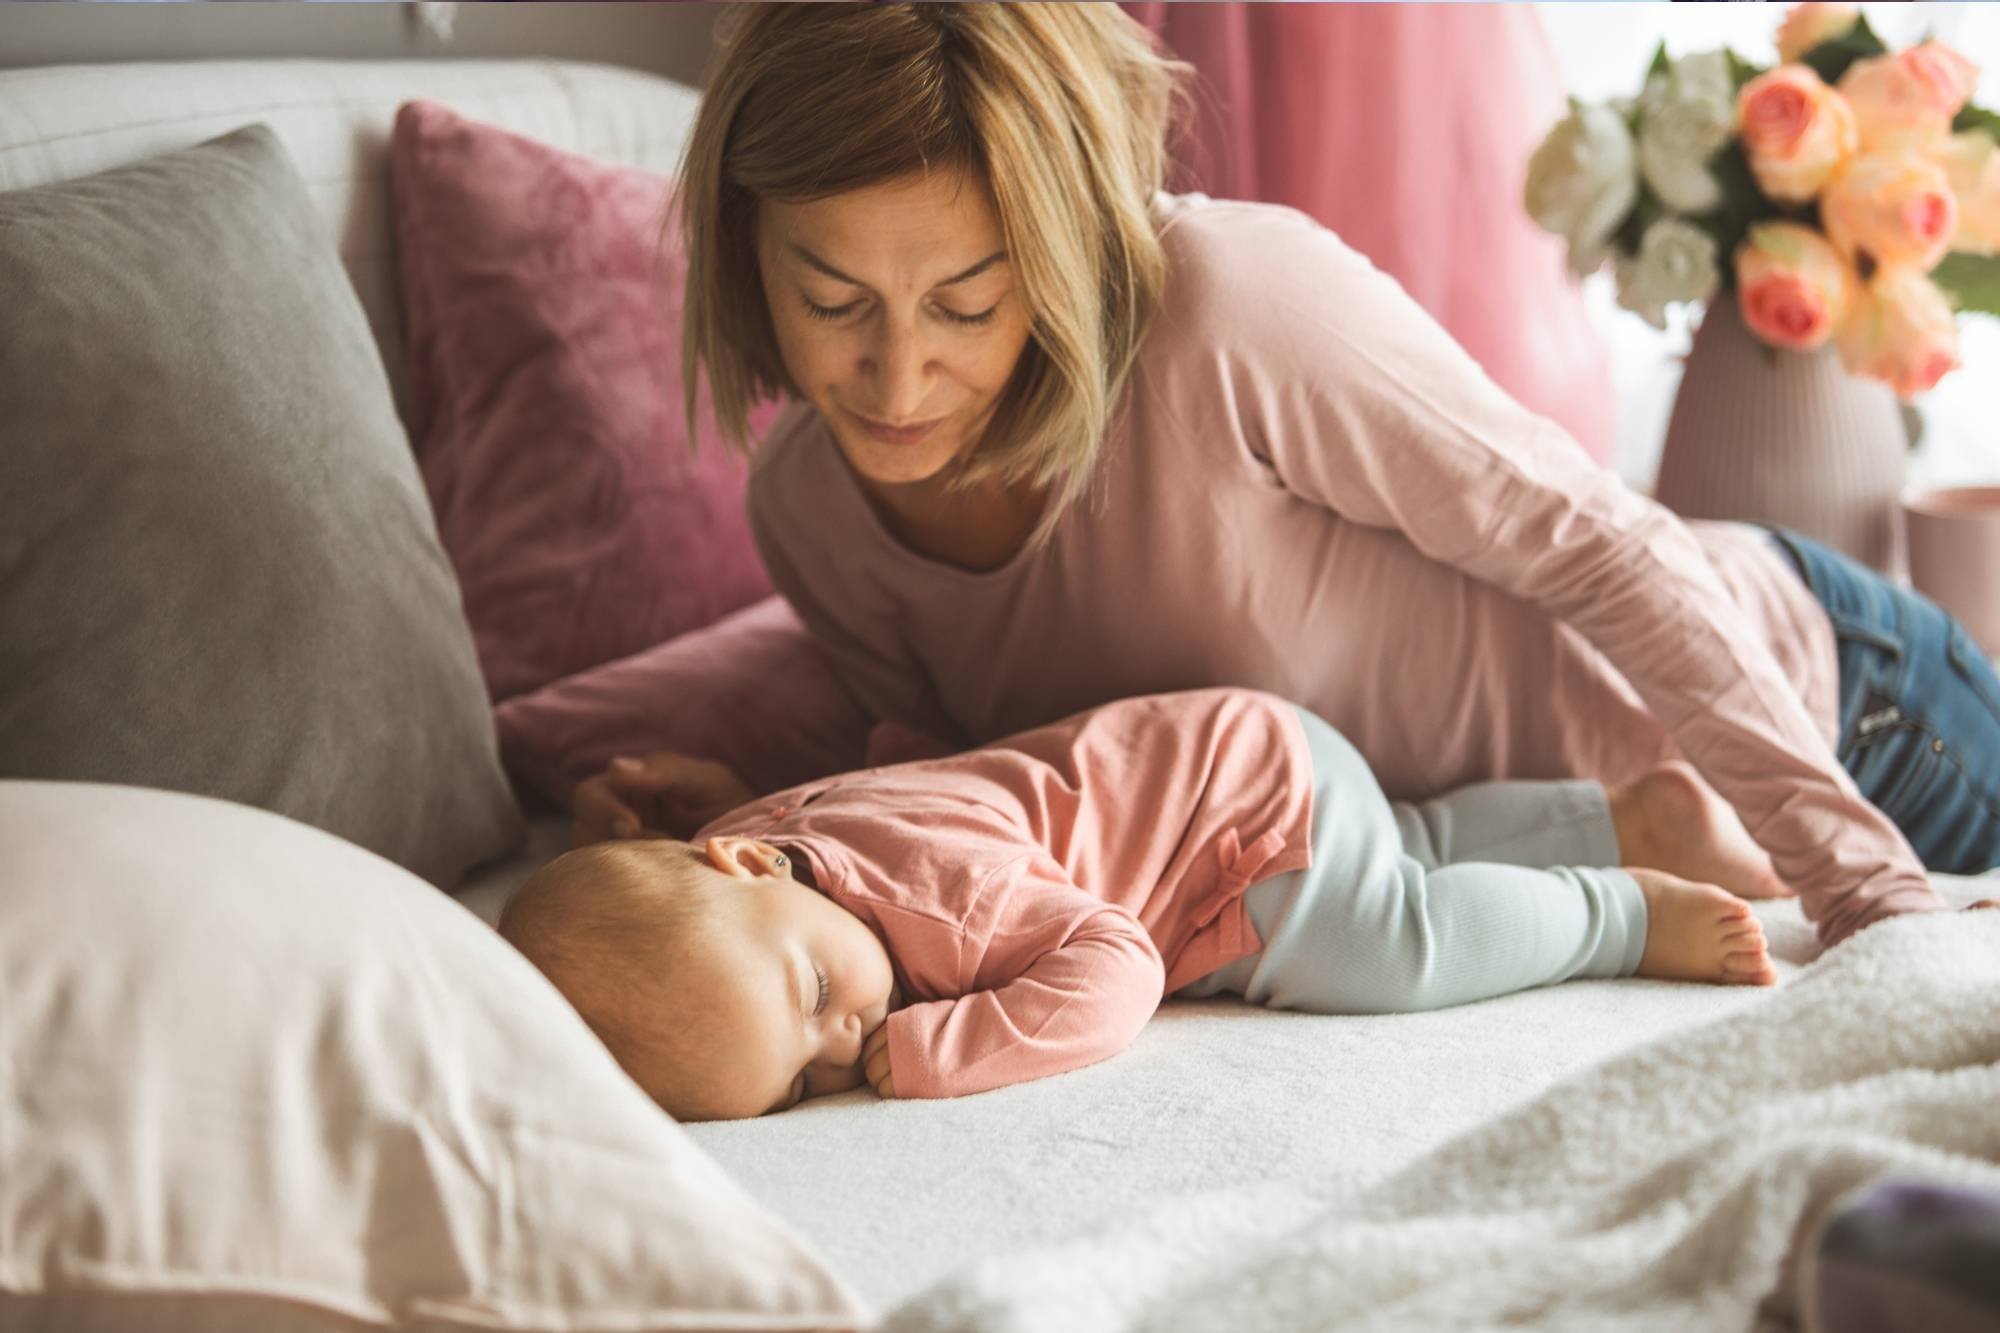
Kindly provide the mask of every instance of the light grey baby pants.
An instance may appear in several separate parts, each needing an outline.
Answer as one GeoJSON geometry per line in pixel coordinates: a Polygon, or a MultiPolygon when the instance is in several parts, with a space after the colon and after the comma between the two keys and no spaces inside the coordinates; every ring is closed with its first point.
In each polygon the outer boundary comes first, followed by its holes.
{"type": "Polygon", "coordinates": [[[1579,977],[1621,977],[1636,971],[1646,938],[1647,906],[1634,878],[1615,867],[1619,851],[1603,788],[1589,780],[1481,783],[1417,805],[1389,802],[1363,758],[1337,730],[1307,710],[1298,710],[1314,765],[1313,862],[1308,868],[1265,879],[1246,891],[1245,903],[1263,948],[1179,989],[1182,998],[1232,993],[1274,1008],[1349,1014],[1415,1011],[1453,1005],[1579,977]]]}

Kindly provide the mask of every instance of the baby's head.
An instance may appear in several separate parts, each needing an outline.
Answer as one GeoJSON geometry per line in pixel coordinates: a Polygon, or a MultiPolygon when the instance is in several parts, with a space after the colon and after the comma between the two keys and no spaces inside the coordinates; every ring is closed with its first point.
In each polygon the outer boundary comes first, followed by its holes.
{"type": "Polygon", "coordinates": [[[701,847],[668,839],[601,842],[567,853],[536,873],[509,899],[499,931],[553,981],[636,1081],[667,1111],[680,1120],[745,1118],[790,1106],[802,1098],[862,1086],[861,1046],[896,1003],[890,960],[880,940],[860,919],[792,876],[792,860],[771,844],[741,837],[716,837],[701,847]]]}

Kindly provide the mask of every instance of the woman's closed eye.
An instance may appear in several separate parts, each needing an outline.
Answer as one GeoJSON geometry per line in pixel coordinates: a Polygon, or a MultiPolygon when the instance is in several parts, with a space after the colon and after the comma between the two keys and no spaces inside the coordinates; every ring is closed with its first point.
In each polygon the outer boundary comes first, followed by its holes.
{"type": "MultiPolygon", "coordinates": [[[[829,321],[841,319],[857,310],[864,303],[859,300],[834,307],[824,306],[801,296],[802,304],[807,314],[814,319],[829,321]]],[[[997,304],[982,312],[969,315],[941,309],[937,312],[950,322],[969,327],[985,325],[993,320],[998,308],[997,304]]]]}

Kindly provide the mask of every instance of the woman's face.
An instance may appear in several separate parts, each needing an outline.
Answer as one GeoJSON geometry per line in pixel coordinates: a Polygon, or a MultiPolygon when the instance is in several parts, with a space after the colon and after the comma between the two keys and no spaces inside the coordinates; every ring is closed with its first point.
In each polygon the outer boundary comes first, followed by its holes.
{"type": "Polygon", "coordinates": [[[955,169],[901,179],[805,203],[763,202],[758,212],[758,267],[782,356],[794,383],[826,420],[851,466],[867,481],[883,487],[926,481],[974,449],[1029,339],[1030,316],[1004,244],[999,217],[983,180],[955,169]]]}

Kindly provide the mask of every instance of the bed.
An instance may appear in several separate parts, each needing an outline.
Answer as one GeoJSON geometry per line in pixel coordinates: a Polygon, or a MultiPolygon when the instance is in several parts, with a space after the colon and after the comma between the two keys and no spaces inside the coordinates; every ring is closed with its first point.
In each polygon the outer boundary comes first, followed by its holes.
{"type": "MultiPolygon", "coordinates": [[[[1823,960],[1795,903],[1758,904],[1782,977],[1776,992],[1633,981],[1576,983],[1431,1014],[1335,1019],[1262,1012],[1231,1002],[1169,1003],[1128,1053],[1088,1070],[955,1102],[882,1104],[866,1092],[827,1098],[760,1121],[684,1127],[700,1153],[784,1224],[784,1254],[838,1274],[832,1295],[768,1325],[749,1316],[673,1322],[571,1308],[580,1327],[1191,1328],[1419,1327],[1668,1328],[1783,1326],[1814,1313],[1802,1305],[1810,1233],[1852,1189],[1898,1172],[1972,1190],[2000,1190],[2000,913],[1942,916],[1869,931],[1823,960]]],[[[695,94],[647,75],[565,63],[397,62],[265,62],[85,67],[0,72],[0,190],[80,176],[263,121],[296,161],[338,246],[399,403],[410,407],[383,154],[395,107],[424,96],[582,153],[660,172],[673,169],[695,94]]],[[[562,814],[524,794],[530,815],[517,850],[454,883],[456,901],[491,923],[512,886],[567,844],[562,814]]],[[[50,1328],[48,1307],[0,1302],[0,1326],[50,1328]]],[[[1940,877],[1941,891],[1958,903],[1982,896],[1981,883],[1940,877]]]]}
{"type": "MultiPolygon", "coordinates": [[[[1724,1023],[1755,1024],[1769,992],[1631,980],[1571,983],[1434,1013],[1332,1019],[1267,1011],[1232,1001],[1169,1002],[1128,1053],[1097,1067],[956,1102],[883,1104],[863,1091],[811,1101],[774,1119],[688,1126],[693,1138],[751,1192],[800,1226],[865,1296],[887,1311],[907,1301],[896,1327],[1212,1327],[1199,1319],[1179,1323],[1158,1293],[1170,1285],[1159,1272],[1123,1288],[1109,1279],[1169,1231],[1173,1258],[1196,1266],[1217,1256],[1182,1230],[1207,1226],[1243,1245],[1244,1209],[1273,1211],[1258,1222],[1276,1231],[1308,1204],[1362,1192],[1450,1141],[1486,1129],[1600,1064],[1702,1028],[1720,1080],[1750,1052],[1724,1023]],[[1050,1306],[1010,1307],[1014,1294],[1056,1287],[1050,1306]],[[1083,1257],[1067,1251],[1084,1236],[1102,1248],[1083,1257]],[[968,1272],[978,1261],[1005,1258],[991,1273],[968,1272]]],[[[490,921],[532,863],[567,846],[565,825],[552,817],[536,825],[534,845],[519,863],[488,868],[460,891],[460,900],[490,921]]],[[[1757,904],[1784,987],[1797,979],[1821,951],[1795,902],[1757,904]]],[[[1668,1156],[1706,1137],[1690,1110],[1663,1109],[1652,1150],[1668,1156]]],[[[1987,1062],[2000,1058],[2000,996],[1992,970],[1973,991],[1987,1062]]],[[[1310,1307],[1280,1306],[1252,1320],[1247,1286],[1235,1289],[1233,1328],[1309,1326],[1310,1307]]],[[[1389,1309],[1389,1320],[1459,1317],[1467,1328],[1499,1314],[1469,1301],[1454,1311],[1389,1309]]],[[[1960,903],[1979,896],[1979,882],[1939,876],[1943,891],[1960,903]]],[[[1576,1327],[1611,1327],[1609,1313],[1596,1306],[1576,1327]]],[[[1989,1144],[1999,1125],[1967,1107],[1989,1144]]]]}

